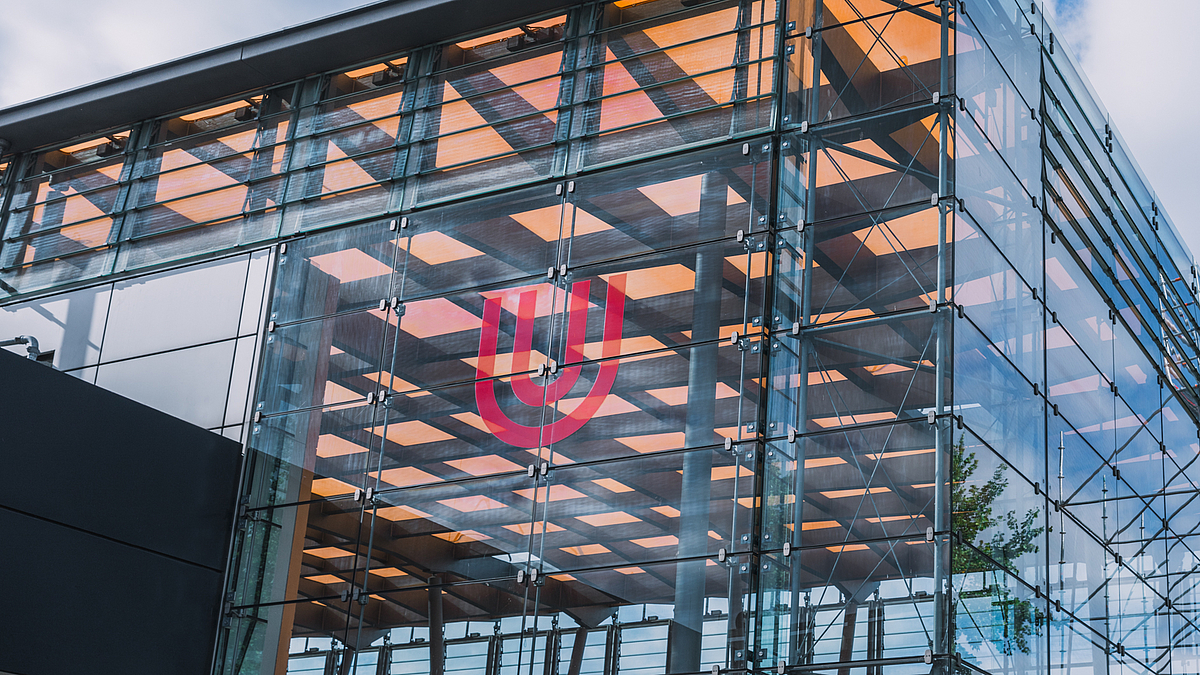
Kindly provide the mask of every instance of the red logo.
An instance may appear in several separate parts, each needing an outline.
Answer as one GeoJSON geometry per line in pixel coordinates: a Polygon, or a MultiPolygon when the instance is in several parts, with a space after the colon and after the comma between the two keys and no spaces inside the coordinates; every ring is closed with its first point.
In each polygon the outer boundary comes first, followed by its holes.
{"type": "MultiPolygon", "coordinates": [[[[489,298],[485,301],[475,388],[479,413],[490,431],[499,439],[516,447],[535,448],[564,439],[576,432],[595,415],[611,390],[617,373],[620,348],[623,326],[626,275],[613,275],[608,283],[601,355],[603,360],[590,391],[572,412],[544,427],[526,426],[514,422],[500,409],[495,392],[496,381],[487,379],[494,376],[501,306],[501,298],[489,298]]],[[[565,367],[555,381],[542,385],[535,383],[527,372],[513,377],[511,385],[518,400],[529,407],[553,404],[560,400],[575,386],[583,365],[565,367]]],[[[583,360],[583,348],[587,327],[587,315],[590,280],[573,283],[568,301],[568,326],[564,362],[577,363],[583,360]]],[[[537,301],[537,290],[519,294],[512,366],[513,372],[528,371],[537,301]]]]}

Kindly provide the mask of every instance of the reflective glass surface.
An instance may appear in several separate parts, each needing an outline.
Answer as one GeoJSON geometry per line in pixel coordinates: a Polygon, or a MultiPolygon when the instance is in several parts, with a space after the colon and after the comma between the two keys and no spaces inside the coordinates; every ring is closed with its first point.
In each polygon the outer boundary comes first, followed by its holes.
{"type": "Polygon", "coordinates": [[[246,472],[215,673],[575,675],[825,672],[842,674],[1195,672],[1200,470],[1200,326],[1194,263],[1042,7],[1010,0],[896,2],[892,0],[590,0],[453,39],[318,72],[296,81],[0,160],[0,334],[34,335],[60,369],[246,442],[246,472]]]}

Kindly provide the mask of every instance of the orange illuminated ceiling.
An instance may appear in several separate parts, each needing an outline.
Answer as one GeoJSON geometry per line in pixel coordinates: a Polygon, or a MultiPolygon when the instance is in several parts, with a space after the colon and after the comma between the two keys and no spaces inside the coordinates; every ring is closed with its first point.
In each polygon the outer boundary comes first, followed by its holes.
{"type": "Polygon", "coordinates": [[[313,495],[322,496],[328,496],[346,494],[350,494],[354,492],[356,487],[335,478],[320,478],[313,481],[310,489],[313,495]]]}
{"type": "MultiPolygon", "coordinates": [[[[692,270],[681,264],[677,264],[639,269],[619,273],[626,276],[626,297],[637,300],[675,293],[695,290],[695,275],[692,270]]],[[[607,282],[616,274],[605,274],[600,276],[607,282]]]]}
{"type": "Polygon", "coordinates": [[[818,457],[805,460],[804,465],[806,469],[818,468],[828,466],[838,465],[846,463],[841,457],[818,457]]]}
{"type": "Polygon", "coordinates": [[[623,511],[590,515],[575,516],[576,519],[594,527],[599,527],[640,522],[642,520],[623,511]]]}
{"type": "Polygon", "coordinates": [[[432,517],[428,514],[415,508],[400,506],[379,507],[374,514],[378,517],[396,522],[408,520],[421,519],[426,519],[432,517]]]}
{"type": "MultiPolygon", "coordinates": [[[[107,136],[91,140],[60,148],[59,151],[66,154],[72,154],[102,145],[110,142],[110,138],[107,136]]],[[[130,132],[126,131],[112,134],[111,137],[120,140],[127,140],[130,132]]]]}
{"type": "MultiPolygon", "coordinates": [[[[403,422],[391,423],[387,425],[386,434],[387,440],[402,446],[410,446],[453,439],[455,437],[420,420],[410,420],[403,422]]],[[[368,428],[367,430],[379,435],[379,431],[373,428],[368,428]]]]}
{"type": "Polygon", "coordinates": [[[673,535],[664,535],[661,536],[631,540],[631,543],[644,548],[654,548],[678,545],[678,538],[673,535]]]}
{"type": "Polygon", "coordinates": [[[825,497],[831,499],[854,497],[859,497],[870,494],[889,493],[890,489],[886,487],[874,487],[870,488],[861,488],[838,490],[819,492],[825,497]]]}
{"type": "MultiPolygon", "coordinates": [[[[553,502],[583,498],[587,496],[566,485],[551,485],[549,488],[549,501],[553,502]]],[[[525,498],[541,502],[545,501],[547,493],[545,486],[534,489],[530,489],[514,490],[513,493],[525,498]]]]}
{"type": "Polygon", "coordinates": [[[369,75],[389,69],[393,69],[402,71],[408,60],[407,56],[383,63],[374,64],[350,71],[345,72],[344,75],[352,79],[360,79],[369,75]]]}
{"type": "Polygon", "coordinates": [[[434,231],[416,235],[411,238],[408,247],[409,253],[429,265],[437,265],[484,255],[480,251],[441,232],[434,231]]]}
{"type": "Polygon", "coordinates": [[[449,499],[439,500],[438,503],[455,510],[465,513],[480,511],[497,509],[507,507],[504,503],[498,501],[482,495],[474,495],[449,499]]]}
{"type": "MultiPolygon", "coordinates": [[[[833,148],[817,153],[817,187],[823,187],[885,174],[892,172],[891,168],[833,148]]],[[[858,150],[874,157],[879,157],[883,161],[890,161],[889,157],[873,140],[865,139],[845,145],[851,149],[858,150]]]]}
{"type": "Polygon", "coordinates": [[[304,553],[324,559],[332,559],[346,557],[354,555],[354,553],[335,547],[323,547],[321,548],[305,549],[304,553]]]}
{"type": "MultiPolygon", "coordinates": [[[[556,205],[510,215],[511,218],[546,242],[556,242],[560,237],[560,220],[562,216],[562,209],[556,205]]],[[[580,236],[606,230],[613,229],[610,225],[583,209],[568,205],[567,217],[563,229],[563,236],[580,236]],[[574,221],[571,220],[570,214],[574,214],[574,221]]]]}
{"type": "MultiPolygon", "coordinates": [[[[487,35],[458,42],[454,44],[459,48],[469,50],[483,45],[495,43],[524,33],[519,27],[507,30],[493,33],[487,35]]],[[[531,29],[546,28],[562,24],[565,22],[565,16],[560,16],[542,21],[528,24],[531,29]]]]}
{"type": "Polygon", "coordinates": [[[310,258],[309,262],[323,272],[337,279],[342,283],[348,283],[391,274],[391,267],[383,263],[360,249],[352,248],[320,255],[310,258]]]}
{"type": "Polygon", "coordinates": [[[672,433],[653,434],[619,438],[613,439],[639,453],[648,453],[684,447],[685,439],[685,432],[670,432],[672,433]]]}
{"type": "Polygon", "coordinates": [[[308,580],[326,585],[329,585],[341,583],[348,583],[348,581],[331,574],[325,574],[321,575],[306,577],[308,580]]]}
{"type": "MultiPolygon", "coordinates": [[[[698,175],[650,185],[638,188],[638,191],[648,198],[669,215],[673,217],[678,217],[699,211],[701,188],[703,176],[698,175]]],[[[730,187],[727,187],[728,194],[727,205],[734,205],[746,201],[730,187]]]]}
{"type": "Polygon", "coordinates": [[[854,233],[875,256],[892,255],[898,252],[915,250],[937,246],[939,225],[935,209],[929,209],[879,223],[865,233],[861,232],[854,233]]]}
{"type": "Polygon", "coordinates": [[[400,467],[381,471],[380,478],[385,482],[397,487],[406,487],[440,481],[441,479],[433,475],[414,467],[400,467]]]}
{"type": "MultiPolygon", "coordinates": [[[[686,404],[687,400],[688,386],[682,386],[660,389],[647,390],[646,393],[661,401],[669,406],[674,406],[686,404]]],[[[716,383],[716,399],[723,399],[738,396],[738,392],[723,382],[716,383]]]]}
{"type": "Polygon", "coordinates": [[[446,465],[463,472],[475,476],[479,476],[518,471],[524,468],[508,460],[494,454],[478,457],[444,461],[446,465]]]}
{"type": "Polygon", "coordinates": [[[812,421],[819,426],[826,428],[855,424],[859,424],[887,420],[891,420],[896,418],[896,414],[889,412],[879,412],[877,413],[858,413],[845,416],[821,418],[814,418],[812,421]]]}
{"type": "MultiPolygon", "coordinates": [[[[597,418],[636,412],[641,409],[616,394],[608,394],[591,418],[597,418]]],[[[558,412],[563,415],[569,415],[574,412],[589,399],[585,397],[563,399],[557,406],[558,412]]]]}
{"type": "Polygon", "coordinates": [[[595,555],[609,552],[610,550],[604,546],[599,544],[589,544],[585,545],[561,548],[562,551],[577,556],[595,555]]]}
{"type": "MultiPolygon", "coordinates": [[[[520,523],[504,525],[504,529],[508,530],[523,536],[527,536],[531,534],[539,534],[543,533],[543,522],[537,522],[535,523],[520,523]]],[[[566,529],[553,523],[549,523],[545,525],[544,532],[549,533],[560,532],[566,529]]]]}
{"type": "Polygon", "coordinates": [[[241,100],[195,112],[182,115],[178,119],[190,122],[216,117],[233,111],[251,106],[252,104],[256,106],[262,101],[263,96],[256,96],[245,100],[241,100]]]}
{"type": "Polygon", "coordinates": [[[633,488],[627,486],[613,479],[607,478],[594,480],[592,482],[601,487],[615,493],[633,492],[633,488]]]}
{"type": "Polygon", "coordinates": [[[854,22],[840,28],[849,35],[878,71],[885,71],[938,59],[940,55],[940,43],[938,37],[939,24],[912,12],[896,11],[896,6],[877,0],[824,0],[825,24],[854,22]],[[875,16],[867,21],[857,21],[862,16],[875,16]]]}
{"type": "Polygon", "coordinates": [[[324,434],[319,436],[316,451],[317,457],[331,457],[362,453],[367,452],[367,448],[336,435],[332,434],[324,434]]]}
{"type": "Polygon", "coordinates": [[[482,324],[482,319],[444,298],[427,300],[405,303],[405,311],[400,326],[401,330],[417,338],[421,339],[469,330],[478,330],[482,324]]]}
{"type": "Polygon", "coordinates": [[[806,521],[808,522],[803,522],[801,527],[802,531],[825,529],[840,527],[841,524],[837,521],[806,521]]]}

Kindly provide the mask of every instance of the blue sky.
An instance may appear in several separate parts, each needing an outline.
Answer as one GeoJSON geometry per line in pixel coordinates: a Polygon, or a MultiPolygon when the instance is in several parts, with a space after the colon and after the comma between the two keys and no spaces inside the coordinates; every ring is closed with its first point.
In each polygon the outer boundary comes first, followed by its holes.
{"type": "MultiPolygon", "coordinates": [[[[61,91],[167,60],[369,3],[365,0],[209,0],[199,4],[178,0],[0,0],[0,107],[61,91]]],[[[1138,4],[1125,0],[1033,0],[1057,16],[1060,36],[1071,46],[1123,137],[1193,252],[1200,253],[1200,197],[1190,160],[1200,155],[1200,135],[1193,132],[1200,102],[1196,63],[1200,63],[1200,41],[1191,33],[1200,22],[1200,3],[1196,0],[1155,0],[1138,4]]]]}

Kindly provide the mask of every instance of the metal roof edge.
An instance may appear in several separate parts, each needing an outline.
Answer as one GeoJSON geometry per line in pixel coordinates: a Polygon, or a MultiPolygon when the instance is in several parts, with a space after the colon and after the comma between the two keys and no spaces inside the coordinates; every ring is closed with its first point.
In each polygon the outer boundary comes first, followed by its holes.
{"type": "Polygon", "coordinates": [[[77,88],[0,109],[0,138],[11,142],[12,152],[21,152],[118,127],[261,88],[298,79],[342,65],[350,65],[576,4],[579,0],[526,0],[516,3],[494,0],[391,0],[362,7],[144,68],[77,88]]]}

